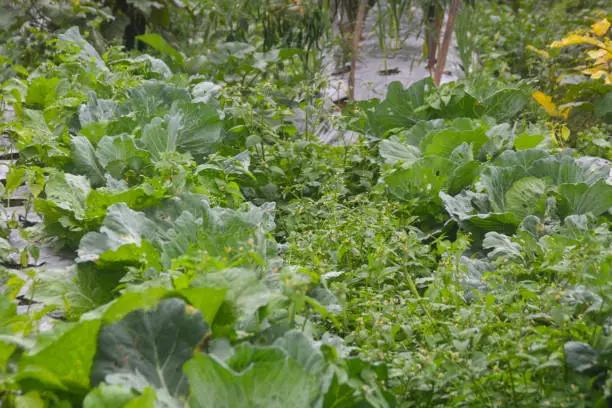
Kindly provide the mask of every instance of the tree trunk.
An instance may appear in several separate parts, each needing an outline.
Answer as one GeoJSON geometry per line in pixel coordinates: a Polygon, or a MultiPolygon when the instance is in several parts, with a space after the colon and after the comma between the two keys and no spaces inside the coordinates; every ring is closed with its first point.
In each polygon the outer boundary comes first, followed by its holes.
{"type": "Polygon", "coordinates": [[[440,41],[442,18],[443,20],[443,10],[437,3],[432,3],[427,8],[427,16],[425,30],[425,39],[427,47],[427,69],[433,74],[436,62],[436,52],[440,41]]]}
{"type": "Polygon", "coordinates": [[[351,68],[348,81],[348,101],[354,101],[355,89],[355,74],[362,33],[365,19],[367,0],[360,0],[358,12],[352,39],[351,68]]]}
{"type": "Polygon", "coordinates": [[[137,42],[136,37],[146,33],[147,18],[141,11],[130,4],[125,0],[116,0],[113,5],[113,12],[115,15],[118,11],[124,14],[129,19],[130,23],[125,29],[123,38],[126,49],[129,50],[136,48],[141,51],[145,49],[145,44],[141,42],[137,42]]]}
{"type": "Polygon", "coordinates": [[[442,74],[443,74],[454,31],[455,21],[459,11],[460,5],[460,0],[452,0],[448,15],[448,18],[444,33],[443,41],[438,51],[438,55],[435,73],[434,76],[434,83],[439,87],[442,74]]]}

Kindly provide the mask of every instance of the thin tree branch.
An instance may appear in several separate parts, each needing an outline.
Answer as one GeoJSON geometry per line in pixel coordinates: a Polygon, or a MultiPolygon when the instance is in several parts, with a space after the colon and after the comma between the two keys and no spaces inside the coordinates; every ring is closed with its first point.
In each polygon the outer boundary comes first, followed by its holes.
{"type": "Polygon", "coordinates": [[[441,77],[444,71],[445,66],[452,39],[456,18],[458,14],[460,6],[460,0],[452,0],[448,15],[448,18],[445,29],[442,43],[438,51],[438,55],[435,73],[434,76],[434,83],[438,86],[440,85],[441,77]]]}

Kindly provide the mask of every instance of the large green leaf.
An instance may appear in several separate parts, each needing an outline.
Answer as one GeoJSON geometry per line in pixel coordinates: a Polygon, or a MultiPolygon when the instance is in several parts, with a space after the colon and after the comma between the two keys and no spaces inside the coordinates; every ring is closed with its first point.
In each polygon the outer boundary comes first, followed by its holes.
{"type": "Polygon", "coordinates": [[[259,207],[249,203],[245,204],[238,210],[219,207],[210,207],[204,196],[186,194],[168,200],[148,213],[150,218],[154,220],[159,227],[156,243],[162,251],[162,261],[168,262],[173,258],[186,252],[191,246],[195,246],[212,254],[223,255],[227,249],[236,250],[241,247],[248,248],[264,257],[274,256],[276,245],[267,238],[266,233],[274,230],[274,211],[275,207],[273,203],[265,203],[259,207]]]}
{"type": "Polygon", "coordinates": [[[455,118],[475,118],[481,115],[482,108],[476,98],[470,94],[466,92],[460,87],[455,87],[449,97],[443,96],[440,101],[432,101],[432,107],[438,109],[437,114],[441,117],[450,119],[455,118]]]}
{"type": "Polygon", "coordinates": [[[89,92],[89,99],[86,104],[81,105],[79,112],[79,120],[82,127],[94,122],[109,121],[115,117],[115,112],[118,106],[118,102],[107,99],[98,99],[95,92],[89,92]]]}
{"type": "Polygon", "coordinates": [[[109,375],[130,374],[141,376],[156,388],[164,391],[174,397],[184,396],[188,394],[187,380],[182,371],[183,364],[191,359],[195,350],[209,330],[208,324],[203,320],[201,313],[180,299],[172,298],[160,302],[155,309],[145,311],[141,309],[135,310],[116,323],[101,327],[98,338],[97,351],[91,373],[92,385],[102,384],[109,375]]]}
{"type": "Polygon", "coordinates": [[[72,158],[75,165],[75,168],[78,173],[87,175],[93,187],[99,186],[105,183],[104,172],[96,157],[94,149],[90,141],[85,136],[76,136],[71,139],[71,148],[72,158]]]}
{"type": "Polygon", "coordinates": [[[204,196],[185,194],[164,201],[145,213],[132,210],[124,203],[113,204],[109,207],[100,232],[89,232],[83,238],[79,246],[77,262],[99,262],[106,266],[107,262],[121,264],[134,264],[149,263],[149,266],[159,267],[160,259],[162,265],[169,267],[173,259],[185,253],[193,247],[197,247],[211,254],[224,255],[227,249],[234,250],[241,247],[247,247],[265,257],[274,257],[276,245],[265,234],[274,228],[274,205],[268,202],[260,207],[247,203],[239,211],[219,207],[211,208],[204,196]]]}
{"type": "Polygon", "coordinates": [[[470,161],[455,168],[451,175],[447,184],[446,190],[451,194],[455,194],[472,185],[480,173],[481,166],[479,162],[475,161],[470,161]]]}
{"type": "Polygon", "coordinates": [[[459,222],[464,227],[473,232],[477,232],[483,234],[489,231],[496,231],[512,233],[521,222],[514,214],[507,212],[497,213],[491,211],[490,204],[486,194],[481,194],[470,191],[464,191],[453,197],[441,191],[440,196],[449,215],[459,222]]]}
{"type": "Polygon", "coordinates": [[[85,398],[83,402],[83,408],[112,408],[123,407],[130,401],[136,397],[135,393],[131,390],[125,387],[118,385],[107,385],[103,383],[91,391],[85,398]]]}
{"type": "Polygon", "coordinates": [[[196,218],[189,212],[185,210],[178,218],[174,219],[172,226],[166,230],[160,238],[160,245],[162,248],[162,263],[167,266],[171,265],[172,259],[176,258],[188,252],[198,241],[205,227],[201,218],[196,218]]]}
{"type": "Polygon", "coordinates": [[[522,150],[535,148],[537,146],[545,139],[544,135],[538,133],[532,134],[526,132],[517,136],[514,141],[514,148],[518,150],[522,150]]]}
{"type": "Polygon", "coordinates": [[[163,37],[158,34],[154,33],[141,35],[136,37],[137,40],[142,42],[148,45],[156,50],[162,54],[171,58],[176,65],[182,66],[184,61],[184,56],[177,50],[168,43],[163,37]]]}
{"type": "Polygon", "coordinates": [[[61,79],[56,77],[51,78],[47,78],[43,76],[32,78],[27,89],[26,97],[25,101],[29,106],[44,109],[57,99],[57,95],[56,88],[61,79]]]}
{"type": "Polygon", "coordinates": [[[478,152],[480,148],[488,139],[486,135],[486,130],[482,128],[478,128],[462,131],[451,128],[435,132],[433,132],[425,137],[420,145],[424,155],[436,155],[444,157],[449,157],[454,150],[464,142],[472,146],[474,152],[478,152]]]}
{"type": "Polygon", "coordinates": [[[497,92],[487,98],[481,103],[484,109],[484,114],[494,117],[499,122],[503,122],[508,121],[516,117],[530,101],[530,95],[526,92],[522,90],[513,88],[507,88],[497,92]]]}
{"type": "Polygon", "coordinates": [[[436,131],[442,130],[447,127],[444,120],[440,119],[434,119],[436,120],[423,121],[425,120],[418,121],[415,125],[408,129],[401,132],[400,135],[405,139],[407,144],[417,147],[421,145],[422,140],[429,134],[436,131]]]}
{"type": "Polygon", "coordinates": [[[181,297],[185,299],[192,305],[201,312],[206,322],[213,322],[220,308],[226,297],[227,289],[223,288],[201,287],[187,288],[179,290],[171,290],[164,287],[152,287],[139,291],[134,291],[123,293],[120,297],[105,305],[85,315],[84,318],[89,319],[101,319],[104,325],[114,323],[122,319],[128,314],[134,310],[139,309],[148,309],[154,306],[162,299],[172,297],[181,297]]]}
{"type": "Polygon", "coordinates": [[[506,194],[508,191],[517,180],[525,176],[525,173],[523,169],[519,167],[505,167],[489,166],[484,168],[481,174],[481,184],[485,189],[489,196],[489,201],[494,212],[506,212],[506,194]]]}
{"type": "Polygon", "coordinates": [[[79,47],[81,51],[79,56],[83,62],[88,63],[93,61],[96,64],[97,68],[108,73],[108,69],[105,63],[93,46],[84,39],[81,35],[78,27],[73,27],[58,35],[58,39],[65,42],[73,44],[79,47]]]}
{"type": "Polygon", "coordinates": [[[283,300],[284,298],[278,287],[278,275],[262,276],[261,273],[253,269],[241,268],[229,268],[203,274],[197,277],[190,283],[194,289],[209,288],[223,289],[227,288],[227,298],[231,303],[234,316],[224,316],[225,319],[233,317],[237,318],[239,324],[245,324],[248,320],[257,315],[260,309],[275,301],[283,300]]]}
{"type": "Polygon", "coordinates": [[[439,195],[446,209],[450,216],[458,220],[464,220],[475,214],[479,213],[484,214],[490,211],[486,194],[481,194],[466,190],[454,196],[452,196],[444,192],[440,192],[439,195]]]}
{"type": "Polygon", "coordinates": [[[562,153],[557,155],[543,158],[533,162],[529,170],[529,175],[535,176],[541,178],[550,178],[555,185],[577,183],[584,183],[591,185],[599,180],[608,178],[610,175],[610,165],[598,159],[584,157],[579,159],[575,159],[567,154],[562,153]]]}
{"type": "Polygon", "coordinates": [[[483,242],[483,247],[492,251],[487,255],[491,259],[495,259],[499,257],[503,257],[508,259],[512,259],[518,262],[523,261],[523,256],[522,254],[523,250],[521,246],[511,240],[508,236],[493,231],[487,233],[483,242]]]}
{"type": "Polygon", "coordinates": [[[419,198],[429,201],[438,201],[438,194],[447,183],[455,166],[450,160],[437,156],[429,156],[417,160],[411,167],[397,171],[386,177],[385,181],[389,188],[391,194],[402,200],[407,200],[419,198]]]}
{"type": "Polygon", "coordinates": [[[117,203],[108,208],[107,214],[100,232],[90,232],[85,235],[79,245],[77,262],[99,261],[103,254],[111,251],[111,255],[107,254],[106,259],[111,260],[132,261],[136,262],[141,258],[142,253],[133,249],[141,248],[145,238],[154,237],[158,234],[156,225],[143,214],[132,210],[124,203],[117,203]]]}
{"type": "Polygon", "coordinates": [[[190,407],[239,407],[252,408],[311,407],[317,398],[321,388],[320,379],[313,372],[294,359],[300,352],[288,355],[279,347],[256,348],[245,343],[238,347],[229,361],[223,362],[212,356],[198,355],[184,366],[193,392],[188,402],[190,407]]]}
{"type": "Polygon", "coordinates": [[[43,217],[50,217],[53,222],[63,214],[57,210],[63,210],[72,214],[78,220],[84,219],[86,215],[86,210],[85,201],[91,190],[87,177],[61,173],[50,177],[45,186],[45,190],[46,200],[39,199],[36,203],[36,210],[40,212],[43,217]]]}
{"type": "Polygon", "coordinates": [[[136,64],[143,64],[146,68],[146,70],[159,74],[164,78],[171,78],[173,74],[167,64],[162,60],[158,58],[153,57],[147,54],[142,54],[131,60],[136,64]]]}
{"type": "Polygon", "coordinates": [[[321,352],[313,347],[312,341],[301,332],[296,330],[292,330],[285,333],[284,336],[275,340],[274,345],[281,348],[285,351],[289,358],[299,363],[301,367],[311,374],[317,375],[324,371],[325,361],[321,352]]]}
{"type": "Polygon", "coordinates": [[[40,303],[50,307],[56,307],[56,311],[63,313],[65,317],[70,318],[77,317],[97,306],[102,302],[108,301],[111,296],[109,292],[117,285],[117,279],[110,274],[91,276],[85,271],[80,271],[75,267],[69,268],[46,268],[34,276],[33,284],[36,288],[31,297],[32,301],[40,303]]]}
{"type": "Polygon", "coordinates": [[[533,177],[527,177],[516,181],[507,192],[505,198],[507,211],[511,213],[521,220],[525,218],[527,215],[543,213],[545,209],[546,189],[546,184],[543,180],[533,177]]]}
{"type": "Polygon", "coordinates": [[[100,164],[115,178],[121,178],[127,169],[131,169],[135,171],[141,171],[149,162],[151,153],[137,148],[134,139],[132,135],[123,134],[115,136],[104,136],[97,145],[95,154],[100,164]]]}
{"type": "Polygon", "coordinates": [[[96,349],[96,340],[100,326],[100,321],[85,321],[67,326],[50,340],[41,339],[39,346],[24,355],[19,362],[20,371],[19,380],[23,382],[35,382],[40,381],[39,373],[47,372],[53,374],[67,388],[76,393],[82,393],[89,389],[89,375],[96,349]]]}
{"type": "MultiPolygon", "coordinates": [[[[17,313],[17,305],[9,298],[3,294],[0,293],[0,336],[4,335],[11,336],[13,332],[12,326],[15,321],[17,313]]],[[[4,375],[6,372],[6,366],[11,356],[18,346],[15,344],[10,344],[6,341],[0,340],[0,373],[4,375]]]]}
{"type": "MultiPolygon", "coordinates": [[[[126,101],[118,108],[118,113],[143,126],[150,122],[155,117],[165,115],[173,104],[189,102],[191,98],[188,90],[176,87],[163,81],[149,80],[142,84],[135,87],[131,88],[126,91],[126,101]]],[[[131,129],[125,129],[126,132],[131,129]]]]}
{"type": "Polygon", "coordinates": [[[140,141],[143,149],[150,153],[153,160],[159,161],[164,153],[169,153],[176,152],[178,144],[180,120],[180,115],[174,115],[167,122],[159,117],[154,118],[149,124],[144,127],[143,131],[143,135],[140,141]]]}
{"type": "Polygon", "coordinates": [[[400,82],[392,82],[388,87],[386,99],[370,109],[364,109],[368,117],[369,125],[376,136],[381,137],[386,131],[396,128],[405,128],[411,126],[420,120],[427,119],[427,113],[423,110],[418,109],[425,105],[425,97],[428,91],[435,88],[431,77],[412,83],[409,88],[405,88],[400,82]]]}
{"type": "Polygon", "coordinates": [[[565,208],[567,215],[574,214],[585,214],[590,213],[596,216],[607,214],[612,214],[612,186],[603,180],[601,180],[590,186],[584,183],[572,184],[563,184],[559,186],[559,193],[563,199],[565,208]]]}
{"type": "Polygon", "coordinates": [[[538,160],[549,156],[549,154],[543,150],[537,149],[530,149],[518,151],[508,150],[501,153],[501,155],[493,162],[495,166],[506,167],[519,167],[526,173],[532,165],[532,164],[538,160]]]}
{"type": "Polygon", "coordinates": [[[202,104],[183,104],[177,112],[171,115],[165,120],[155,117],[151,123],[145,126],[141,140],[143,148],[151,153],[153,159],[159,160],[162,154],[174,152],[188,153],[198,160],[214,150],[214,146],[220,141],[222,128],[221,122],[214,107],[202,104]]]}
{"type": "Polygon", "coordinates": [[[506,151],[512,147],[515,136],[514,128],[509,123],[503,123],[491,127],[485,132],[488,139],[480,148],[476,153],[478,158],[482,160],[490,160],[501,152],[506,151]]]}
{"type": "Polygon", "coordinates": [[[223,125],[216,108],[212,105],[200,103],[192,103],[180,105],[181,122],[180,135],[177,147],[177,150],[184,153],[189,152],[196,160],[200,160],[208,154],[216,150],[216,146],[221,140],[223,125]]]}
{"type": "Polygon", "coordinates": [[[45,219],[45,229],[48,234],[62,240],[72,248],[78,247],[78,242],[86,232],[98,229],[107,213],[107,208],[114,204],[121,202],[134,209],[141,209],[153,206],[159,202],[165,196],[166,192],[163,188],[156,188],[146,183],[129,188],[125,182],[114,179],[107,174],[105,178],[106,186],[91,191],[86,177],[60,173],[51,177],[45,187],[46,199],[38,198],[35,203],[36,211],[45,219]]]}
{"type": "Polygon", "coordinates": [[[568,366],[572,369],[580,373],[587,372],[597,365],[598,355],[596,351],[587,343],[575,341],[569,341],[564,344],[565,359],[568,366]]]}

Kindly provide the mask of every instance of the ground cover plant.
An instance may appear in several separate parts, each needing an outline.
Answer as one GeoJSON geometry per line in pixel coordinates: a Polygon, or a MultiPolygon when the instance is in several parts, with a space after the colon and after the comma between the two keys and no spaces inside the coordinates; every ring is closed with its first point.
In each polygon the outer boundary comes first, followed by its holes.
{"type": "MultiPolygon", "coordinates": [[[[406,86],[392,82],[384,98],[358,101],[339,109],[324,97],[323,57],[333,43],[332,16],[351,4],[308,1],[236,2],[187,0],[180,2],[130,0],[123,2],[84,1],[4,3],[0,41],[3,182],[0,186],[0,400],[3,407],[536,407],[609,407],[612,403],[612,207],[610,43],[610,15],[601,2],[477,1],[460,5],[475,17],[470,25],[460,13],[456,31],[463,54],[473,62],[460,80],[437,86],[430,77],[406,86]],[[319,136],[330,128],[340,135],[334,143],[323,143],[319,136]]],[[[378,24],[392,24],[398,45],[401,14],[447,6],[445,2],[372,2],[367,8],[383,13],[378,24]]]]}

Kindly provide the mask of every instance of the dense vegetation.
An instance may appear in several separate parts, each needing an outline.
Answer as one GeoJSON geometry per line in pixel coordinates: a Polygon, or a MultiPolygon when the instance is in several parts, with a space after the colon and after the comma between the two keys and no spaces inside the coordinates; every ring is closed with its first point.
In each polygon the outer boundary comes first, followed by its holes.
{"type": "MultiPolygon", "coordinates": [[[[430,77],[406,87],[393,82],[384,98],[349,103],[340,110],[324,98],[323,56],[348,44],[332,35],[332,17],[348,12],[350,21],[359,2],[182,0],[178,1],[6,1],[0,11],[0,67],[3,144],[2,163],[8,170],[0,190],[2,201],[0,227],[0,397],[2,407],[428,407],[612,407],[612,35],[607,1],[478,0],[463,4],[455,29],[465,77],[437,88],[430,77]],[[68,264],[45,265],[51,247],[68,264]],[[321,143],[319,135],[330,129],[338,133],[334,143],[321,143]]],[[[381,14],[379,31],[399,37],[399,23],[415,10],[428,10],[432,1],[389,0],[368,5],[381,14]]]]}

